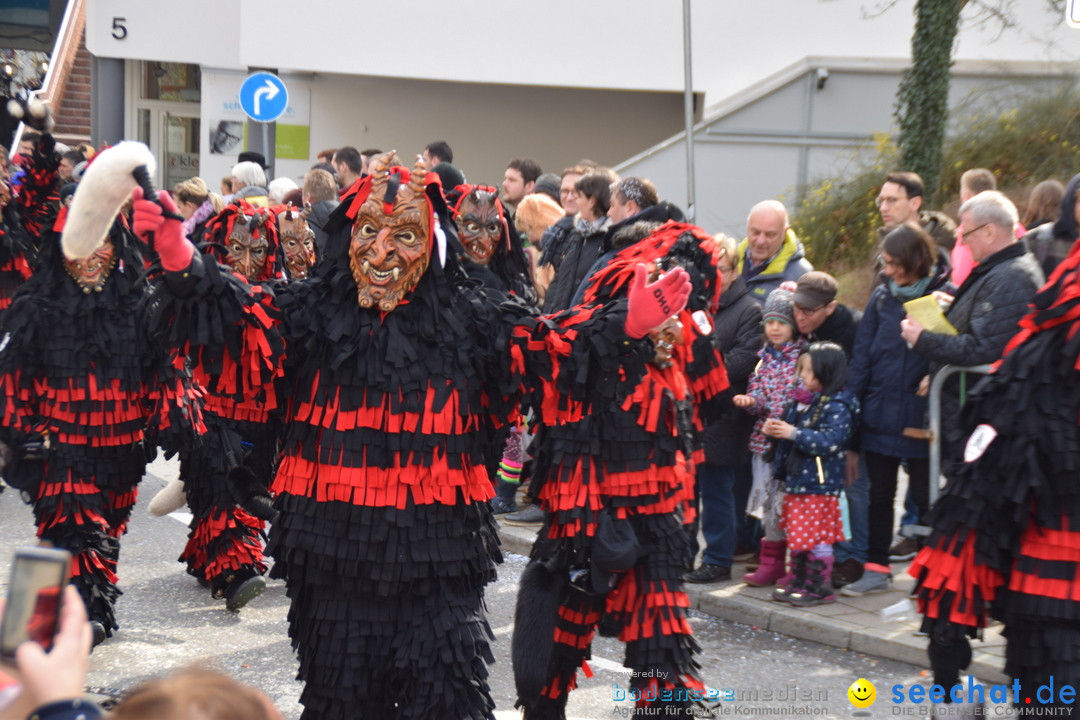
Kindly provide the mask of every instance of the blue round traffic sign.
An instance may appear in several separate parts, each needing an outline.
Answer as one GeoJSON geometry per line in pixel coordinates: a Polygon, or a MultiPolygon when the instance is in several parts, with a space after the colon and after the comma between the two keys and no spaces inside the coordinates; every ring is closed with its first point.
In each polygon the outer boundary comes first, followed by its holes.
{"type": "Polygon", "coordinates": [[[239,99],[242,109],[250,119],[260,122],[272,122],[278,119],[285,111],[288,105],[288,92],[282,80],[274,74],[266,72],[258,72],[250,75],[243,81],[239,94],[239,99]]]}

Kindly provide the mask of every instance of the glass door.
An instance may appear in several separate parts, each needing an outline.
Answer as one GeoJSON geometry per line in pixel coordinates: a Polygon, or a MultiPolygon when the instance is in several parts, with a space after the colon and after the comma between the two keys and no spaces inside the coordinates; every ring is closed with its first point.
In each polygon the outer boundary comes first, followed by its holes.
{"type": "Polygon", "coordinates": [[[200,121],[198,117],[179,115],[163,112],[164,130],[164,151],[162,155],[163,163],[164,189],[172,189],[177,183],[199,175],[199,155],[200,121]]]}
{"type": "Polygon", "coordinates": [[[164,62],[132,61],[128,63],[127,88],[134,107],[133,126],[128,125],[128,137],[134,136],[149,147],[157,162],[154,182],[158,187],[170,190],[180,181],[199,175],[200,129],[200,95],[201,75],[197,65],[164,62]]]}

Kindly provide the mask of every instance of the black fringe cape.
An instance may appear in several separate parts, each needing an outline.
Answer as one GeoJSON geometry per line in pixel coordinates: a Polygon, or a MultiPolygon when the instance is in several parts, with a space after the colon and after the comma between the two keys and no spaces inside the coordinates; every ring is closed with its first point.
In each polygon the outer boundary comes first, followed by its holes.
{"type": "Polygon", "coordinates": [[[964,408],[962,423],[969,433],[980,425],[992,426],[997,435],[980,457],[962,465],[927,518],[934,531],[909,572],[917,578],[919,602],[926,632],[944,634],[952,623],[974,638],[991,615],[1005,622],[1008,641],[1006,672],[1026,682],[1042,682],[1052,674],[1064,683],[1080,681],[1080,522],[1080,338],[1080,246],[1076,246],[1035,297],[1031,308],[994,372],[978,384],[964,408]]]}
{"type": "Polygon", "coordinates": [[[0,357],[0,439],[15,451],[16,462],[4,470],[32,497],[39,536],[73,552],[73,579],[85,599],[91,619],[101,621],[109,634],[116,625],[112,607],[120,592],[115,583],[118,550],[145,466],[160,443],[172,452],[188,446],[202,426],[199,394],[178,366],[174,355],[152,341],[141,325],[138,309],[146,288],[142,280],[142,259],[132,238],[119,220],[110,233],[119,260],[100,292],[84,293],[63,267],[57,231],[44,235],[39,268],[17,293],[3,317],[0,357]],[[44,460],[32,460],[23,453],[29,441],[48,440],[44,460]]]}

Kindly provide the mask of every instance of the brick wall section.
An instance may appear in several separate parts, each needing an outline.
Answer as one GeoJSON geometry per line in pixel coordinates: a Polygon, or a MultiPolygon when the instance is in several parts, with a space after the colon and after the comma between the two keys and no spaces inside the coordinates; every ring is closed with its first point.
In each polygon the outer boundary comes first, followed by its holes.
{"type": "Polygon", "coordinates": [[[52,104],[57,123],[54,133],[58,138],[69,143],[76,138],[89,141],[91,131],[91,57],[85,46],[85,31],[80,30],[78,48],[61,88],[62,96],[53,100],[52,104]]]}

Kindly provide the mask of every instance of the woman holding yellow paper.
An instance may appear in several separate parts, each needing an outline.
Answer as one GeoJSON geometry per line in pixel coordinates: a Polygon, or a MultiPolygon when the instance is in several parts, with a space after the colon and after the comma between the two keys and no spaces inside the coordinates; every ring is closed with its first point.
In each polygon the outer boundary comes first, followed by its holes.
{"type": "Polygon", "coordinates": [[[939,290],[951,291],[949,262],[946,254],[938,249],[929,235],[915,225],[900,225],[885,237],[882,252],[882,282],[872,294],[857,332],[850,368],[849,387],[862,405],[858,441],[865,456],[870,483],[868,559],[862,578],[842,589],[844,595],[859,596],[888,589],[891,576],[889,549],[894,527],[893,511],[899,464],[906,458],[913,500],[922,516],[929,510],[928,441],[909,432],[926,426],[927,399],[917,394],[920,382],[929,372],[929,363],[909,348],[901,336],[900,321],[907,315],[903,304],[939,290]]]}

